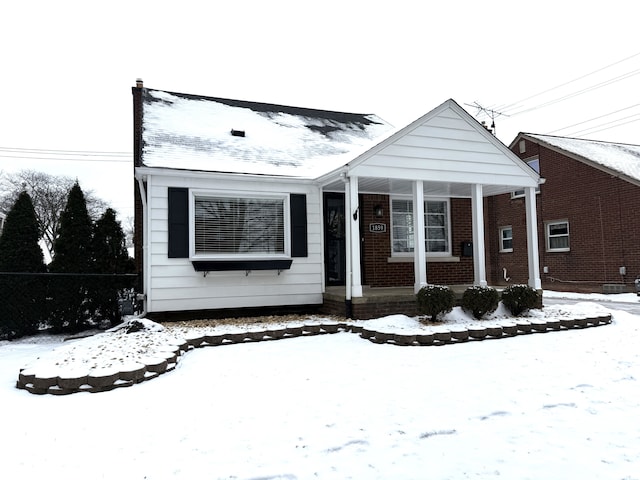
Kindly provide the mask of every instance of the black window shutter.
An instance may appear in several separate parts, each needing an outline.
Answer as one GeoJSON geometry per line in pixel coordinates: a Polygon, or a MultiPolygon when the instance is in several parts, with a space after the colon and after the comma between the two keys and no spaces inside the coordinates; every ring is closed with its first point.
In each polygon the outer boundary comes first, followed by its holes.
{"type": "Polygon", "coordinates": [[[302,194],[290,194],[290,201],[291,233],[291,257],[308,257],[307,242],[307,218],[306,195],[302,194]]]}
{"type": "Polygon", "coordinates": [[[188,188],[178,188],[168,187],[168,258],[189,258],[189,213],[188,192],[188,188]]]}

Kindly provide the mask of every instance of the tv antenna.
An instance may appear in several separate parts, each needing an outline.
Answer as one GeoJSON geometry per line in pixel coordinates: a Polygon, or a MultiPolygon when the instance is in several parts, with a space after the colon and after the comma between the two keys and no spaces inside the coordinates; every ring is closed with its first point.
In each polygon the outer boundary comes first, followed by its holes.
{"type": "Polygon", "coordinates": [[[509,117],[507,114],[491,109],[484,107],[477,102],[472,103],[474,104],[464,104],[477,109],[476,117],[481,113],[483,113],[491,119],[491,127],[486,127],[485,122],[481,122],[484,126],[496,136],[496,131],[495,118],[500,116],[504,116],[509,117]]]}

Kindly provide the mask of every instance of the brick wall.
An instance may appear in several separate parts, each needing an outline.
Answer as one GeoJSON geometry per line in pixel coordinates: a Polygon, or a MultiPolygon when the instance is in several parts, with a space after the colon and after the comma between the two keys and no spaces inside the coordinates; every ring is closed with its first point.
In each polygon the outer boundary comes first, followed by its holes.
{"type": "MultiPolygon", "coordinates": [[[[361,226],[363,240],[362,244],[363,266],[363,284],[374,287],[407,286],[413,285],[415,280],[413,262],[403,263],[388,262],[391,255],[391,224],[389,195],[362,195],[360,200],[361,226]],[[382,223],[386,225],[387,232],[382,233],[369,232],[370,223],[382,223]],[[379,218],[375,216],[374,210],[377,205],[383,206],[383,216],[379,218]]],[[[460,262],[427,262],[427,278],[430,283],[449,284],[464,284],[473,282],[473,261],[471,257],[462,257],[462,242],[467,242],[472,240],[471,203],[469,199],[454,199],[450,201],[452,227],[451,231],[452,253],[454,257],[460,257],[460,262]]]]}
{"type": "MultiPolygon", "coordinates": [[[[543,288],[559,290],[601,291],[603,283],[626,283],[629,291],[633,290],[633,281],[640,272],[640,211],[640,187],[571,158],[531,142],[526,141],[526,152],[520,153],[519,144],[514,145],[514,153],[525,159],[535,155],[539,157],[541,176],[547,180],[537,197],[538,232],[541,276],[543,288]],[[568,220],[570,236],[570,252],[548,252],[545,243],[545,221],[568,220]],[[621,277],[619,269],[626,266],[627,274],[621,277]],[[545,266],[549,269],[547,275],[542,271],[545,266]]],[[[512,282],[526,282],[528,275],[527,267],[526,234],[524,199],[511,199],[508,194],[488,199],[489,221],[488,233],[491,244],[491,265],[490,269],[492,283],[505,283],[501,277],[504,266],[507,270],[512,282]],[[498,253],[498,228],[503,225],[513,225],[513,253],[498,253]]]]}

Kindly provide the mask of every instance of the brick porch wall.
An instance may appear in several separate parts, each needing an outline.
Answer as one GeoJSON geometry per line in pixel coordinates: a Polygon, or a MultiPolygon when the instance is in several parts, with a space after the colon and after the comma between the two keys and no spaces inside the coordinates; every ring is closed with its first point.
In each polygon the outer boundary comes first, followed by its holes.
{"type": "MultiPolygon", "coordinates": [[[[414,267],[412,261],[405,263],[396,263],[387,261],[391,256],[391,220],[389,195],[361,195],[361,220],[363,267],[362,271],[363,275],[362,283],[373,287],[410,286],[414,284],[414,267]],[[381,223],[386,224],[387,231],[383,233],[373,233],[368,231],[370,223],[381,223]],[[383,206],[384,215],[380,218],[374,216],[374,209],[375,205],[383,206]]],[[[462,242],[470,242],[472,238],[471,200],[467,199],[459,199],[455,198],[450,201],[452,229],[451,233],[452,255],[460,257],[460,262],[427,262],[427,278],[430,283],[449,284],[464,284],[473,282],[473,261],[471,257],[462,257],[462,242]]]]}

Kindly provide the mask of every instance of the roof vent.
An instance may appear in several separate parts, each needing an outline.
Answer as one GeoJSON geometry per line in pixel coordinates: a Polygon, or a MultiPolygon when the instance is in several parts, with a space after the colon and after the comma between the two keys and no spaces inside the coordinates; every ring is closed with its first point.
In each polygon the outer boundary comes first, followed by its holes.
{"type": "Polygon", "coordinates": [[[243,130],[239,130],[231,129],[231,132],[230,132],[232,136],[241,137],[245,137],[245,131],[243,130]]]}

